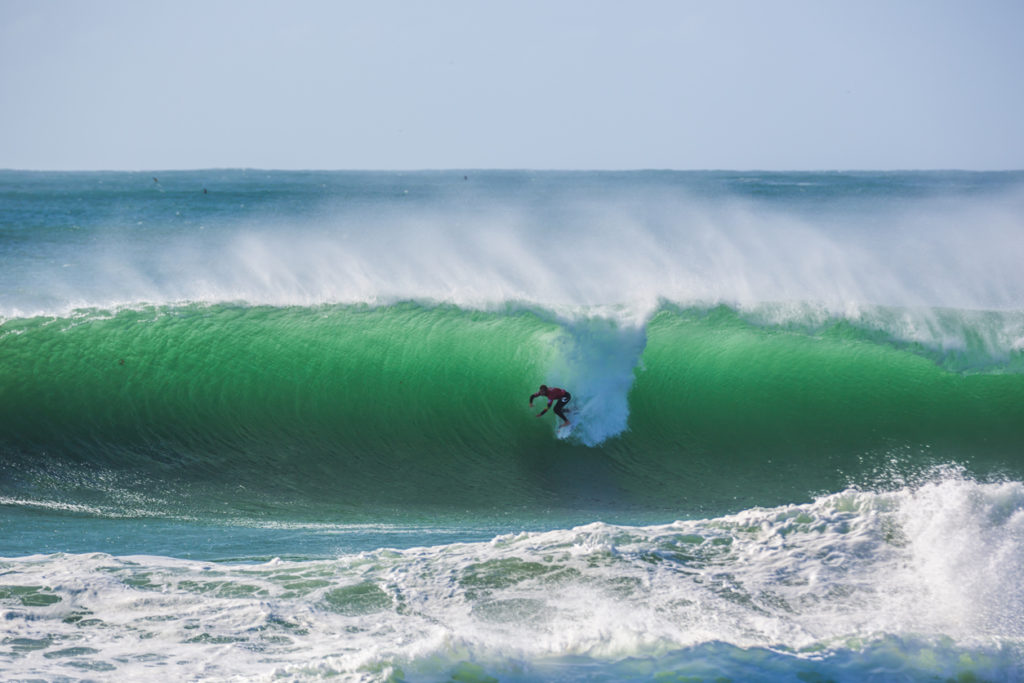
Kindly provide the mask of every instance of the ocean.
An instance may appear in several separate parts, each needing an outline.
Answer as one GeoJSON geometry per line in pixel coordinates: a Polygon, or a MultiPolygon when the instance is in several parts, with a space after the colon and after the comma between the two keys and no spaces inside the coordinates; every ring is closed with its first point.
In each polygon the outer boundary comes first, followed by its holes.
{"type": "Polygon", "coordinates": [[[1024,681],[1024,172],[541,172],[517,171],[331,172],[204,170],[165,172],[0,172],[0,679],[16,681],[796,681],[1024,681]],[[527,401],[542,383],[571,391],[568,429],[527,401]]]}

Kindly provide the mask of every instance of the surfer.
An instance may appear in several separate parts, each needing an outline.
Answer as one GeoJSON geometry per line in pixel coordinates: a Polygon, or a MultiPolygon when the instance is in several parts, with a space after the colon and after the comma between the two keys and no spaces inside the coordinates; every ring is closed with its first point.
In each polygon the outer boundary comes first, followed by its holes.
{"type": "Polygon", "coordinates": [[[545,396],[548,400],[547,406],[535,417],[543,416],[554,404],[553,412],[564,421],[563,427],[568,426],[569,422],[563,411],[564,406],[571,400],[571,394],[563,389],[555,387],[549,387],[543,384],[539,386],[539,391],[531,396],[529,401],[531,408],[534,399],[540,396],[545,396]]]}

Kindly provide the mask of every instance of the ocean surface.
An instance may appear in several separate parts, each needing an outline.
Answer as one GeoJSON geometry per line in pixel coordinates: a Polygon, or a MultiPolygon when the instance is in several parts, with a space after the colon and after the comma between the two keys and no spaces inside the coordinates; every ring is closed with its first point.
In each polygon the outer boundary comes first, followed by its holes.
{"type": "Polygon", "coordinates": [[[0,676],[3,680],[404,681],[1024,681],[1024,172],[298,172],[207,170],[184,172],[0,172],[0,676]],[[572,391],[568,430],[527,403],[542,382],[572,391]]]}

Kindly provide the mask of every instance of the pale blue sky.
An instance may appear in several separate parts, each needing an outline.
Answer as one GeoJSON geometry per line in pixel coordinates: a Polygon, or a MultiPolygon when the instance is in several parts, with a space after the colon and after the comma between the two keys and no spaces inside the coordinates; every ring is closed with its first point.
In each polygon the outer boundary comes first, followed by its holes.
{"type": "Polygon", "coordinates": [[[0,0],[0,169],[155,169],[229,167],[348,169],[491,168],[576,169],[763,169],[1024,168],[1024,2],[1017,0],[969,2],[874,0],[850,2],[802,1],[456,2],[333,1],[178,1],[0,0]]]}

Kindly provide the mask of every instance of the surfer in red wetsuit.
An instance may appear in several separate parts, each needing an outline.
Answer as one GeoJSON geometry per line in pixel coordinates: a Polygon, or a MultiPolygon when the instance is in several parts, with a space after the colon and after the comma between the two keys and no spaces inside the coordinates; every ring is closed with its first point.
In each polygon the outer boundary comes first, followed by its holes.
{"type": "Polygon", "coordinates": [[[553,412],[564,421],[563,427],[568,426],[569,422],[563,411],[564,406],[571,400],[571,394],[563,389],[555,387],[548,387],[545,385],[541,385],[538,392],[532,395],[529,400],[531,407],[534,399],[540,396],[545,396],[548,400],[547,406],[535,417],[543,416],[555,403],[553,412]]]}

